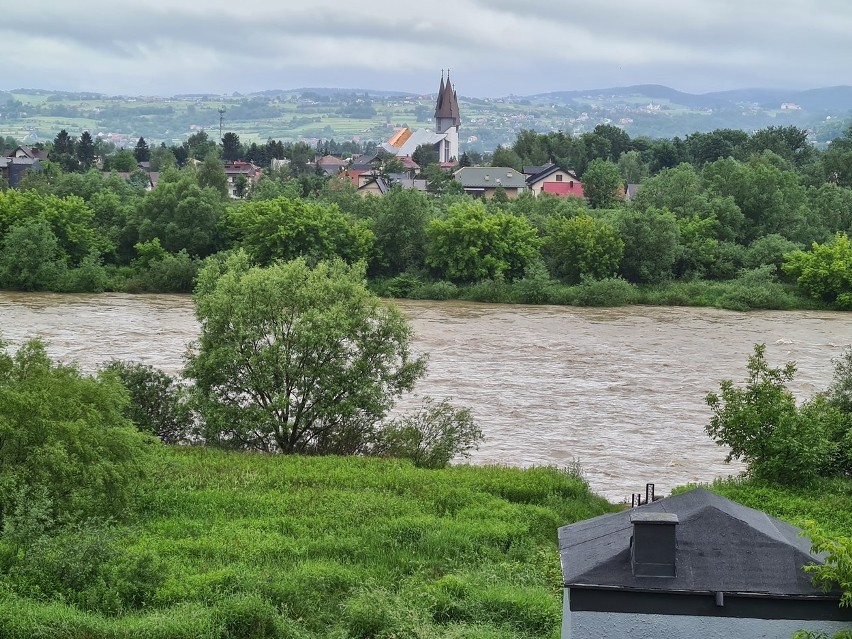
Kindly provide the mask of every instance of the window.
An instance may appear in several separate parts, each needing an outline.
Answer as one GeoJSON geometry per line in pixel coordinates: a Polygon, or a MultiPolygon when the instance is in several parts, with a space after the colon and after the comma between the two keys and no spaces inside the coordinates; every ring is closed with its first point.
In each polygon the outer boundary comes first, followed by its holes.
{"type": "Polygon", "coordinates": [[[557,182],[561,182],[563,181],[563,177],[562,174],[556,174],[555,178],[557,182]]]}

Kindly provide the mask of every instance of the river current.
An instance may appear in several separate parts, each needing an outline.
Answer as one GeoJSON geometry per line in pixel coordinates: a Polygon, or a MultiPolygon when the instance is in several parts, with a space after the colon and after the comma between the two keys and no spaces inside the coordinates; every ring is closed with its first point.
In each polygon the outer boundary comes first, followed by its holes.
{"type": "MultiPolygon", "coordinates": [[[[689,482],[705,482],[742,471],[741,465],[724,463],[725,452],[703,433],[711,414],[703,399],[724,378],[743,380],[746,360],[756,342],[765,343],[772,366],[795,360],[799,372],[791,386],[800,402],[829,385],[833,359],[852,343],[852,315],[828,312],[735,312],[699,308],[627,307],[611,309],[399,301],[415,330],[414,350],[429,354],[429,371],[412,396],[399,403],[400,411],[418,405],[421,397],[448,398],[471,409],[487,438],[469,460],[476,464],[580,466],[593,490],[618,502],[654,481],[658,495],[689,482]]],[[[0,293],[0,334],[13,348],[35,334],[47,339],[51,356],[67,362],[76,361],[87,372],[113,358],[142,361],[178,375],[188,343],[197,336],[198,327],[189,295],[72,295],[0,293]]]]}

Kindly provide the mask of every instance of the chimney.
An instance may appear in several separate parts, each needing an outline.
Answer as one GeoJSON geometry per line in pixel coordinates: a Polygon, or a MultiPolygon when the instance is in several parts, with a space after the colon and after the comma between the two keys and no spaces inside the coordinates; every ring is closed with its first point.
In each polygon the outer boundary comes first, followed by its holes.
{"type": "Polygon", "coordinates": [[[633,527],[633,534],[631,538],[631,559],[633,575],[637,577],[676,577],[676,527],[678,523],[678,517],[675,513],[640,511],[631,512],[630,520],[633,527]]]}

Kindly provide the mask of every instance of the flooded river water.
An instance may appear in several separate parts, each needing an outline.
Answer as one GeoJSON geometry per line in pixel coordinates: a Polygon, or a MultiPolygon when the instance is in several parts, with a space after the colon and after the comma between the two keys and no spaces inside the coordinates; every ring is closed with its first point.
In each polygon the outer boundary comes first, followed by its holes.
{"type": "MultiPolygon", "coordinates": [[[[539,465],[570,465],[578,460],[592,488],[615,502],[643,489],[645,482],[655,482],[659,494],[688,482],[701,482],[741,471],[740,465],[723,463],[725,453],[703,433],[710,414],[703,399],[725,377],[743,380],[746,360],[755,342],[767,343],[767,356],[773,365],[795,360],[799,369],[792,387],[800,401],[827,386],[832,374],[831,360],[852,342],[852,315],[827,312],[733,312],[711,309],[643,307],[607,309],[398,301],[414,326],[416,351],[429,353],[429,374],[418,384],[415,395],[449,399],[471,408],[487,438],[470,460],[476,464],[539,465]]],[[[35,334],[47,339],[51,355],[64,361],[76,360],[85,371],[113,358],[141,361],[175,374],[180,372],[187,343],[196,337],[198,329],[189,295],[72,295],[0,293],[0,335],[14,347],[35,334]]],[[[402,408],[419,404],[417,396],[405,399],[402,408]]]]}

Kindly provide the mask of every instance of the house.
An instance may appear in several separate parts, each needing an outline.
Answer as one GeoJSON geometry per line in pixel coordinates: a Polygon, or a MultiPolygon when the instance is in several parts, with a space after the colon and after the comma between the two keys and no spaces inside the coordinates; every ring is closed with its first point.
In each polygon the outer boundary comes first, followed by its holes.
{"type": "Polygon", "coordinates": [[[584,197],[583,187],[581,182],[573,171],[564,170],[555,164],[551,163],[543,166],[524,167],[524,172],[526,176],[526,183],[534,195],[546,193],[562,197],[584,197]]]}
{"type": "Polygon", "coordinates": [[[447,164],[456,165],[460,156],[459,145],[460,114],[456,92],[448,73],[445,81],[442,73],[435,109],[435,130],[421,129],[414,131],[406,127],[396,130],[389,140],[378,147],[386,152],[399,157],[407,156],[411,157],[416,149],[422,145],[432,146],[438,154],[438,162],[447,164]]]}
{"type": "Polygon", "coordinates": [[[337,175],[342,170],[348,166],[348,162],[344,160],[331,155],[325,155],[316,160],[315,164],[327,175],[337,175]]]}
{"type": "Polygon", "coordinates": [[[524,174],[510,167],[464,167],[454,173],[455,179],[461,183],[464,192],[473,196],[491,199],[499,187],[503,188],[510,199],[515,199],[528,188],[524,174]]]}
{"type": "Polygon", "coordinates": [[[19,156],[14,156],[10,157],[0,157],[0,179],[4,180],[11,188],[17,188],[26,173],[30,171],[41,172],[42,168],[39,159],[19,156]]]}
{"type": "Polygon", "coordinates": [[[563,580],[563,639],[582,639],[604,637],[676,637],[680,639],[704,639],[708,637],[790,638],[797,629],[831,633],[850,626],[852,610],[839,607],[840,592],[826,593],[814,586],[803,567],[823,560],[810,552],[810,544],[798,529],[764,513],[736,503],[704,489],[697,489],[637,507],[562,527],[558,531],[563,580]]]}
{"type": "Polygon", "coordinates": [[[224,168],[227,179],[229,196],[236,199],[245,196],[245,191],[240,195],[237,181],[240,176],[244,176],[247,179],[245,185],[247,190],[253,184],[258,182],[262,174],[262,170],[251,162],[239,161],[231,163],[225,163],[224,168]]]}
{"type": "Polygon", "coordinates": [[[48,159],[48,153],[46,151],[32,147],[19,146],[7,154],[6,157],[15,158],[36,160],[43,161],[48,159]]]}

